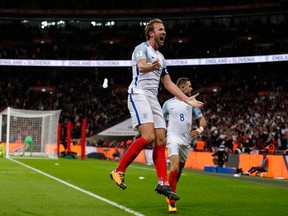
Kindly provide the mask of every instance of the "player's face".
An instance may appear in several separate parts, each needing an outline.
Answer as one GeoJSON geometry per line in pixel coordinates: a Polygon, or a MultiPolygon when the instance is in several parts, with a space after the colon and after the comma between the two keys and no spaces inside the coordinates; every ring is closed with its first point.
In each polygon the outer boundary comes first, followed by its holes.
{"type": "Polygon", "coordinates": [[[190,81],[188,81],[184,86],[183,93],[189,97],[191,96],[191,93],[193,89],[190,81]]]}
{"type": "Polygon", "coordinates": [[[165,36],[166,38],[166,33],[164,25],[160,23],[155,23],[154,26],[154,37],[155,43],[156,43],[158,47],[164,46],[165,36]]]}

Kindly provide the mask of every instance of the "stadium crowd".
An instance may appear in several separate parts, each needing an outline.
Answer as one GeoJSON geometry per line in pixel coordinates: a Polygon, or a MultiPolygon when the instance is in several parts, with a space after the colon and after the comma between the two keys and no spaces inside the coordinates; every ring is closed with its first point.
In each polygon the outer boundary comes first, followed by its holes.
{"type": "MultiPolygon", "coordinates": [[[[231,68],[227,68],[228,71],[220,71],[214,72],[215,68],[204,71],[186,71],[180,67],[175,69],[183,71],[177,72],[174,68],[170,68],[172,80],[185,74],[192,80],[194,88],[201,92],[199,99],[205,102],[203,113],[208,122],[208,128],[202,136],[206,143],[206,150],[210,151],[221,144],[228,146],[232,149],[232,141],[243,144],[243,148],[256,149],[263,149],[272,142],[276,149],[286,149],[288,137],[288,122],[287,109],[288,105],[287,84],[287,77],[281,72],[273,71],[273,66],[258,71],[252,66],[247,65],[241,70],[235,71],[231,68]],[[218,90],[215,93],[210,86],[218,90]]],[[[14,108],[44,110],[62,110],[60,121],[62,125],[61,139],[65,143],[67,122],[71,121],[73,125],[72,138],[79,138],[81,134],[81,125],[83,117],[88,119],[87,136],[92,136],[104,129],[129,117],[129,113],[127,109],[127,92],[122,82],[121,88],[110,86],[106,89],[102,88],[101,82],[94,73],[82,71],[74,72],[64,71],[58,71],[55,79],[51,78],[52,75],[39,72],[29,74],[24,72],[16,74],[10,71],[6,75],[1,77],[0,84],[0,110],[4,110],[8,105],[14,108]],[[53,86],[53,90],[45,92],[35,90],[32,86],[48,86],[53,86]]],[[[170,96],[160,85],[159,102],[163,103],[170,96]]],[[[109,72],[110,76],[114,78],[115,83],[125,72],[119,73],[109,72]]],[[[101,141],[101,145],[118,145],[114,140],[101,141]]],[[[110,70],[117,71],[116,67],[110,70]]],[[[103,73],[109,77],[107,72],[103,73]]],[[[128,69],[126,73],[131,73],[128,69]]]]}

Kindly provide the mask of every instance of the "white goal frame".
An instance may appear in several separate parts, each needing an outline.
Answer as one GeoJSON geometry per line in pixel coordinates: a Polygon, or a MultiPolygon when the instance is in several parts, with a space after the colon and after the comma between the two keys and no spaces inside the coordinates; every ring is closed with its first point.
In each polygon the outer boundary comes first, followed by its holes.
{"type": "Polygon", "coordinates": [[[59,119],[61,110],[48,110],[48,111],[16,109],[9,107],[0,113],[0,138],[2,142],[6,141],[6,158],[15,157],[22,157],[29,158],[26,156],[34,156],[30,158],[38,157],[43,158],[57,158],[58,156],[57,148],[58,126],[59,119]],[[27,135],[31,135],[33,139],[33,148],[30,147],[29,146],[27,152],[24,143],[25,138],[27,135]]]}

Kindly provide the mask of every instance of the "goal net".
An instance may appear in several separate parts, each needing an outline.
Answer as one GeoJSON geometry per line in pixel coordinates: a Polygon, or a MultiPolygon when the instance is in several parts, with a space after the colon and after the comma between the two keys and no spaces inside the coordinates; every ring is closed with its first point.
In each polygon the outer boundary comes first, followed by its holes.
{"type": "Polygon", "coordinates": [[[0,136],[1,140],[5,147],[6,157],[34,157],[57,158],[57,137],[59,117],[62,110],[45,111],[33,110],[28,110],[16,109],[8,107],[8,108],[1,112],[0,119],[1,126],[0,129],[0,136]]]}

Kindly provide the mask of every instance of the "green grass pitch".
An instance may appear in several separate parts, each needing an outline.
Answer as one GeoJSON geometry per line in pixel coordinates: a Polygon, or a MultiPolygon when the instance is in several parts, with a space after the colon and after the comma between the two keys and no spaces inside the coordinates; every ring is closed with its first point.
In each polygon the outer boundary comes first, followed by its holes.
{"type": "MultiPolygon", "coordinates": [[[[92,159],[81,160],[65,159],[52,160],[18,159],[14,161],[0,158],[0,216],[70,216],[104,216],[147,215],[156,216],[169,215],[165,198],[154,191],[157,181],[154,167],[135,163],[131,164],[126,172],[125,182],[127,186],[126,190],[119,189],[109,177],[109,173],[117,166],[117,162],[92,159]]],[[[177,215],[203,215],[224,216],[251,215],[255,216],[288,215],[288,181],[248,176],[235,177],[229,174],[218,174],[186,169],[183,173],[177,188],[177,193],[181,198],[177,203],[177,215]]]]}

